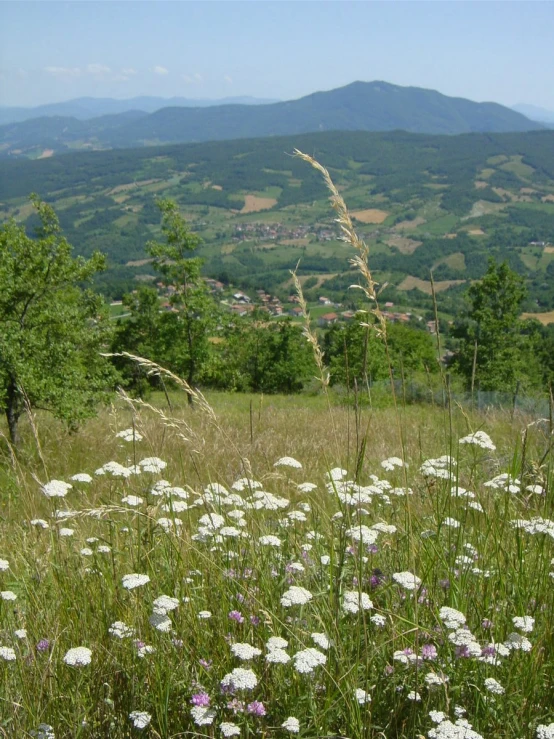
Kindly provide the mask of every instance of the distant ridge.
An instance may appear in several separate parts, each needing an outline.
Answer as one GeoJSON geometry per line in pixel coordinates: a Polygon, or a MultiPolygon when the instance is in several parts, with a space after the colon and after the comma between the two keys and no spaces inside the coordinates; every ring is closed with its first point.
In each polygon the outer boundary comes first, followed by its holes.
{"type": "Polygon", "coordinates": [[[118,114],[136,110],[151,113],[165,107],[205,107],[232,104],[255,105],[279,102],[274,99],[262,99],[249,96],[229,97],[214,100],[208,99],[190,99],[182,97],[165,98],[152,96],[139,96],[128,99],[100,98],[86,97],[32,107],[22,107],[0,106],[0,125],[15,123],[37,118],[58,116],[75,118],[79,120],[88,120],[96,117],[113,114],[118,114]]]}
{"type": "Polygon", "coordinates": [[[495,103],[477,103],[466,99],[449,97],[436,91],[413,87],[403,87],[385,82],[356,82],[334,90],[314,93],[296,100],[260,105],[228,104],[209,107],[165,107],[150,114],[137,110],[129,121],[129,113],[81,121],[65,118],[44,118],[0,127],[1,156],[38,156],[40,148],[56,154],[70,148],[123,148],[157,144],[199,142],[308,133],[322,131],[381,131],[402,130],[413,133],[443,134],[520,132],[541,129],[542,125],[511,109],[495,103]]]}

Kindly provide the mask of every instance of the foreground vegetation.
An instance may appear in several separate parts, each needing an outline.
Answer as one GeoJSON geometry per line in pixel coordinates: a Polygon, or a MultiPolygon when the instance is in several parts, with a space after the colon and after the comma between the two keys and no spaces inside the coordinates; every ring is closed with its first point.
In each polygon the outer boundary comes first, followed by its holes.
{"type": "Polygon", "coordinates": [[[303,406],[295,399],[222,395],[210,396],[210,407],[199,398],[195,412],[173,395],[171,418],[162,396],[155,400],[155,411],[121,402],[73,435],[39,416],[25,426],[26,446],[18,462],[3,446],[2,503],[5,518],[0,536],[2,716],[0,725],[7,736],[29,736],[43,724],[43,737],[199,736],[286,736],[298,728],[300,736],[389,737],[551,737],[554,719],[553,521],[551,435],[549,425],[499,414],[479,415],[412,408],[359,413],[314,399],[303,406]],[[486,429],[497,449],[481,434],[467,435],[486,429]]]}

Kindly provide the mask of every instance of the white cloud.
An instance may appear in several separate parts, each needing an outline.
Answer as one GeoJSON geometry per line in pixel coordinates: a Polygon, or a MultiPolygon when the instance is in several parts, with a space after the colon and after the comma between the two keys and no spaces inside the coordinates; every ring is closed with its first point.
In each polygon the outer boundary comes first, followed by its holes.
{"type": "Polygon", "coordinates": [[[166,75],[169,73],[168,69],[162,66],[158,65],[157,65],[153,67],[153,69],[154,73],[160,75],[166,75]]]}
{"type": "Polygon", "coordinates": [[[44,71],[49,74],[56,77],[77,77],[81,75],[81,69],[77,67],[72,68],[66,67],[48,66],[44,67],[44,71]]]}
{"type": "Polygon", "coordinates": [[[233,80],[231,76],[226,74],[223,79],[225,79],[223,80],[229,84],[233,84],[233,80]]]}
{"type": "Polygon", "coordinates": [[[111,71],[110,67],[102,64],[96,63],[88,64],[86,68],[86,73],[96,76],[100,76],[105,75],[110,73],[111,71]]]}
{"type": "Polygon", "coordinates": [[[199,83],[203,81],[203,78],[201,74],[197,73],[195,73],[194,77],[195,81],[199,82],[199,83]]]}
{"type": "Polygon", "coordinates": [[[183,73],[182,78],[186,84],[192,84],[193,82],[193,78],[190,76],[186,74],[184,74],[183,73]]]}
{"type": "Polygon", "coordinates": [[[131,67],[121,68],[121,74],[126,76],[128,77],[132,75],[136,75],[138,71],[131,67]]]}

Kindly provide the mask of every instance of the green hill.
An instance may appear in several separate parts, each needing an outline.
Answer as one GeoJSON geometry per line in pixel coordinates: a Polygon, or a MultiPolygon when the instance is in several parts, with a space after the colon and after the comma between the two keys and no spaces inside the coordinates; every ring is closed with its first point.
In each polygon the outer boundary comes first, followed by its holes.
{"type": "Polygon", "coordinates": [[[135,112],[134,120],[125,120],[125,114],[71,123],[65,118],[40,119],[41,123],[31,121],[0,127],[0,152],[5,156],[24,155],[41,145],[59,152],[71,147],[117,148],[166,143],[210,141],[297,134],[326,131],[383,131],[402,130],[415,133],[442,134],[541,130],[541,125],[510,109],[494,103],[478,103],[460,98],[452,98],[435,91],[411,87],[402,87],[384,82],[355,82],[347,86],[326,92],[318,92],[296,100],[265,105],[225,105],[209,107],[167,107],[148,115],[135,112]]]}
{"type": "Polygon", "coordinates": [[[326,294],[336,300],[346,300],[351,279],[344,245],[340,242],[325,190],[317,173],[290,155],[296,147],[313,154],[328,166],[370,247],[372,264],[393,302],[426,308],[431,304],[429,275],[432,268],[445,312],[453,314],[465,285],[485,272],[489,255],[504,260],[527,278],[531,296],[526,311],[545,311],[554,309],[554,131],[436,136],[405,133],[333,132],[293,136],[69,154],[38,161],[8,160],[0,161],[0,205],[3,216],[14,214],[32,228],[35,221],[25,197],[33,191],[54,204],[70,242],[85,256],[97,248],[108,254],[111,266],[101,288],[114,297],[152,275],[150,264],[144,262],[146,242],[158,233],[159,217],[155,197],[173,197],[204,240],[202,248],[206,274],[251,289],[259,287],[287,296],[290,269],[301,259],[300,271],[313,295],[326,294]]]}

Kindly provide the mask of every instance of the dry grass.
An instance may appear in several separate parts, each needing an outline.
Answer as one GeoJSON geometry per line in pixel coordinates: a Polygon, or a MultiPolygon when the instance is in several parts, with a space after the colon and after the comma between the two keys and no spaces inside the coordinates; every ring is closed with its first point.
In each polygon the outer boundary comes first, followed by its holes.
{"type": "MultiPolygon", "coordinates": [[[[409,275],[398,285],[398,289],[406,291],[413,289],[417,289],[426,294],[432,295],[433,289],[430,281],[420,280],[422,279],[409,275]]],[[[464,283],[466,280],[445,280],[433,283],[435,292],[441,292],[446,290],[452,286],[464,283]]]]}
{"type": "Polygon", "coordinates": [[[52,157],[54,153],[54,149],[45,149],[38,158],[39,159],[43,159],[52,157]]]}
{"type": "Polygon", "coordinates": [[[277,204],[277,200],[273,198],[261,197],[253,195],[245,195],[245,203],[240,212],[243,213],[248,213],[257,212],[269,209],[277,204]]]}
{"type": "Polygon", "coordinates": [[[521,317],[524,320],[530,319],[534,319],[545,325],[549,324],[554,323],[554,310],[549,312],[537,313],[523,313],[521,317]]]}
{"type": "Polygon", "coordinates": [[[397,249],[400,253],[405,254],[410,254],[414,253],[416,249],[420,246],[422,242],[410,239],[409,238],[397,235],[395,235],[387,239],[385,243],[389,246],[397,249]]]}
{"type": "Polygon", "coordinates": [[[411,220],[407,220],[400,222],[394,226],[393,230],[398,231],[406,231],[415,230],[417,227],[426,223],[426,219],[420,216],[418,216],[411,220]]]}
{"type": "Polygon", "coordinates": [[[389,214],[387,211],[376,209],[364,209],[366,210],[352,211],[351,216],[355,219],[363,223],[374,224],[378,224],[383,223],[389,214]]]}

